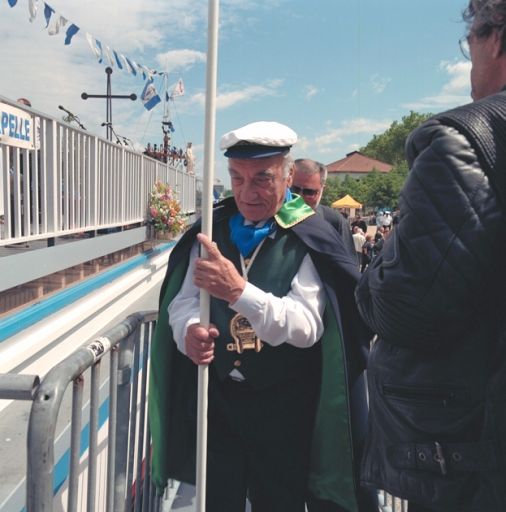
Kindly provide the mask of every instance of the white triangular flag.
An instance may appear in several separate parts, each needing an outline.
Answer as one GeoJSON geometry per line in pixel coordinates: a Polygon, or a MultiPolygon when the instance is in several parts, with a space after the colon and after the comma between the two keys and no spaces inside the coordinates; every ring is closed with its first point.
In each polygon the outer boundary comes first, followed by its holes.
{"type": "Polygon", "coordinates": [[[103,52],[105,57],[108,61],[111,67],[114,67],[115,62],[110,48],[108,45],[104,45],[104,50],[103,52]]]}
{"type": "Polygon", "coordinates": [[[60,29],[64,27],[67,23],[67,19],[60,15],[56,15],[51,18],[50,24],[47,30],[49,35],[55,35],[59,33],[60,29]]]}
{"type": "Polygon", "coordinates": [[[32,22],[33,22],[36,17],[38,8],[38,1],[40,0],[29,0],[29,12],[30,16],[29,21],[32,22]]]}
{"type": "Polygon", "coordinates": [[[97,47],[96,40],[91,34],[87,33],[86,32],[85,36],[88,43],[93,53],[96,57],[97,59],[101,60],[102,56],[102,50],[97,47]]]}

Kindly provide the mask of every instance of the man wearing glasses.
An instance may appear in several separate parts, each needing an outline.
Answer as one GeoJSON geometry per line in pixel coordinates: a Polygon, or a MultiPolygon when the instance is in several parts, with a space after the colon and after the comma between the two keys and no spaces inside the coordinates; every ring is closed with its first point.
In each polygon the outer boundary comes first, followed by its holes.
{"type": "Polygon", "coordinates": [[[325,187],[328,172],[326,166],[319,162],[309,159],[297,159],[294,163],[294,168],[293,183],[291,187],[292,192],[301,196],[307,204],[335,228],[342,238],[345,245],[351,255],[355,256],[355,248],[349,224],[347,220],[337,211],[327,206],[320,204],[323,191],[325,187]]]}
{"type": "Polygon", "coordinates": [[[383,489],[409,500],[409,512],[502,512],[506,510],[506,329],[506,266],[502,257],[506,249],[506,0],[471,0],[463,14],[469,33],[460,41],[463,51],[472,61],[471,80],[473,103],[434,116],[411,134],[405,147],[410,170],[400,198],[400,221],[358,285],[356,295],[361,315],[378,336],[369,356],[368,373],[370,413],[369,431],[362,471],[362,480],[366,485],[383,489]]]}

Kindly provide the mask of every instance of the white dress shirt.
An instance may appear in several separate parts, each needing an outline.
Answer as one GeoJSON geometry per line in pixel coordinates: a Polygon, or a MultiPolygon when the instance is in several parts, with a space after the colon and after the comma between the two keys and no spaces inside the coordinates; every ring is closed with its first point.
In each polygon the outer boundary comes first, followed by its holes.
{"type": "MultiPolygon", "coordinates": [[[[229,304],[230,308],[246,317],[259,338],[273,347],[285,343],[301,348],[310,347],[320,339],[323,333],[323,323],[322,318],[325,305],[325,294],[321,280],[309,255],[306,255],[292,281],[290,290],[285,297],[277,297],[260,289],[248,281],[238,300],[234,304],[229,304]]],[[[179,292],[168,306],[169,322],[173,332],[174,339],[180,351],[185,354],[185,337],[187,329],[191,324],[200,322],[199,296],[200,290],[193,282],[195,259],[198,255],[198,244],[196,241],[191,250],[189,264],[183,284],[179,292]]]]}

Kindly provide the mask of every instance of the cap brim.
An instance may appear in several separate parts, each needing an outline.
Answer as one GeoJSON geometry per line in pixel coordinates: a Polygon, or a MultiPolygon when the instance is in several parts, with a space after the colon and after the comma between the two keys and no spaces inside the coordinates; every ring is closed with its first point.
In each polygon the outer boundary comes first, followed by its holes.
{"type": "Polygon", "coordinates": [[[257,145],[237,145],[228,148],[223,155],[228,158],[245,159],[250,159],[265,158],[280,155],[284,155],[288,153],[290,149],[290,146],[280,147],[257,145]]]}

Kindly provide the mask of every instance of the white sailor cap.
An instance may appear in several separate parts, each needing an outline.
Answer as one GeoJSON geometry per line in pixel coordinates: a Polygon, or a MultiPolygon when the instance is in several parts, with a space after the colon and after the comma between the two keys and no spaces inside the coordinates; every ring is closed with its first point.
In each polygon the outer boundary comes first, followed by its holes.
{"type": "Polygon", "coordinates": [[[224,155],[229,158],[239,158],[246,159],[263,158],[288,153],[292,145],[297,142],[297,134],[287,126],[276,122],[270,122],[263,121],[251,123],[231,131],[222,136],[220,143],[220,149],[225,150],[224,155]]]}

